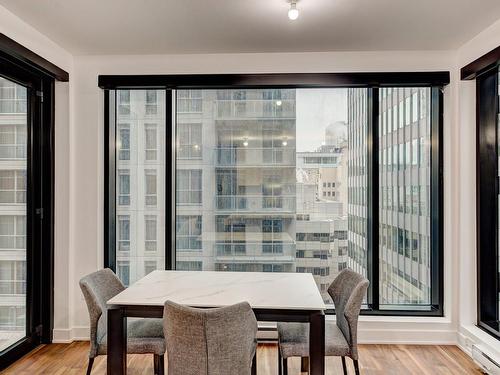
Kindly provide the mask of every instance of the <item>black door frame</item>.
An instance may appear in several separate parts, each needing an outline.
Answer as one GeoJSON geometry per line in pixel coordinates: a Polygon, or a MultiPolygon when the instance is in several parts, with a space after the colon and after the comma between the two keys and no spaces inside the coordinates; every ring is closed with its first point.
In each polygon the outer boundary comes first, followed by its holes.
{"type": "Polygon", "coordinates": [[[54,164],[55,156],[54,141],[55,109],[54,105],[55,79],[68,81],[69,77],[67,73],[4,35],[0,33],[0,76],[27,87],[28,112],[27,117],[27,183],[26,218],[27,223],[26,244],[26,337],[0,352],[0,370],[5,368],[38,345],[52,342],[54,299],[54,164]]]}

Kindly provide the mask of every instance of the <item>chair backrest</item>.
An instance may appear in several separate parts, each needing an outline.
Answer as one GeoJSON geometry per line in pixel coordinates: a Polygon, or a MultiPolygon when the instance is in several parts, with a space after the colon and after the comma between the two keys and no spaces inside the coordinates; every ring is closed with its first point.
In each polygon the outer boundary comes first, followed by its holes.
{"type": "Polygon", "coordinates": [[[168,356],[168,375],[192,374],[203,375],[250,375],[252,362],[256,349],[257,320],[249,304],[245,302],[226,307],[209,309],[198,309],[179,305],[167,300],[164,310],[164,332],[168,356]]]}
{"type": "Polygon", "coordinates": [[[94,358],[97,354],[98,344],[107,331],[107,307],[106,302],[126,288],[124,286],[111,269],[103,269],[90,274],[82,278],[79,283],[85,299],[89,313],[90,319],[90,340],[91,344],[90,353],[90,357],[94,358]]]}
{"type": "Polygon", "coordinates": [[[361,306],[369,284],[369,281],[363,276],[349,269],[343,269],[328,288],[328,292],[334,301],[336,316],[336,324],[344,335],[349,345],[353,359],[358,359],[357,344],[357,327],[361,306]]]}

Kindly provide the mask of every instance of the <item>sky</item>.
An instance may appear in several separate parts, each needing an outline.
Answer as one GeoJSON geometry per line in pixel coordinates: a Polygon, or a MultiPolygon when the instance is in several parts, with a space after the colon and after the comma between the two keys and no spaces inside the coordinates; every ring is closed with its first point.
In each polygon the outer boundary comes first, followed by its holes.
{"type": "Polygon", "coordinates": [[[329,125],[338,121],[347,121],[347,89],[296,89],[296,148],[297,152],[313,151],[319,147],[324,142],[325,128],[329,125]]]}

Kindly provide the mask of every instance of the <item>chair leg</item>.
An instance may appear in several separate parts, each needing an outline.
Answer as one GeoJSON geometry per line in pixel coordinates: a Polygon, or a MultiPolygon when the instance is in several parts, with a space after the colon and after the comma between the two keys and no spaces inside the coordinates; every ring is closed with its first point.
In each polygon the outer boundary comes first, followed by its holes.
{"type": "Polygon", "coordinates": [[[154,375],[158,375],[159,360],[158,355],[154,354],[153,356],[154,368],[154,375]]]}
{"type": "Polygon", "coordinates": [[[301,357],[301,370],[302,374],[304,372],[309,374],[309,357],[301,357]]]}
{"type": "Polygon", "coordinates": [[[252,362],[251,374],[254,375],[258,374],[257,373],[257,352],[255,352],[252,362]]]}
{"type": "Polygon", "coordinates": [[[157,375],[164,375],[165,371],[164,370],[164,355],[158,355],[154,354],[154,374],[157,375]]]}
{"type": "Polygon", "coordinates": [[[93,368],[94,359],[95,358],[89,358],[89,359],[86,375],[90,375],[91,374],[92,366],[93,368]]]}
{"type": "Polygon", "coordinates": [[[342,360],[343,374],[346,375],[348,374],[347,371],[346,361],[344,356],[342,356],[341,359],[342,360]]]}
{"type": "Polygon", "coordinates": [[[164,375],[165,373],[165,359],[164,355],[159,355],[158,358],[158,369],[157,371],[158,375],[164,375]]]}
{"type": "Polygon", "coordinates": [[[283,375],[283,359],[281,355],[281,352],[279,346],[278,347],[278,375],[283,375]]]}
{"type": "Polygon", "coordinates": [[[360,374],[359,367],[359,365],[358,360],[353,360],[355,370],[355,374],[358,375],[360,374]]]}
{"type": "Polygon", "coordinates": [[[287,358],[283,358],[283,375],[288,375],[288,360],[287,358]]]}

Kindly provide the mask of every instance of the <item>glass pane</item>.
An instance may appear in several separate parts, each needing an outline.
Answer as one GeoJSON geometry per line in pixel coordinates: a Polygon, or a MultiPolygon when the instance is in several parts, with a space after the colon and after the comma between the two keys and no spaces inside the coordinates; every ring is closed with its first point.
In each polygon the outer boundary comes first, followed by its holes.
{"type": "Polygon", "coordinates": [[[176,138],[177,149],[176,198],[176,224],[177,270],[194,270],[281,272],[307,272],[313,275],[326,302],[330,302],[327,288],[340,270],[350,266],[366,273],[366,89],[260,89],[222,90],[177,90],[176,138]],[[349,254],[355,254],[352,261],[349,254]]]}
{"type": "Polygon", "coordinates": [[[117,105],[116,132],[117,174],[116,201],[116,247],[117,273],[126,286],[133,283],[156,268],[164,269],[164,234],[165,222],[164,213],[165,149],[164,145],[165,133],[165,92],[161,90],[118,90],[116,94],[117,105]]]}
{"type": "Polygon", "coordinates": [[[380,183],[379,209],[380,221],[379,231],[380,309],[428,308],[431,303],[430,296],[430,162],[430,88],[381,88],[380,93],[380,129],[378,142],[380,151],[379,160],[379,173],[380,183]]]}
{"type": "Polygon", "coordinates": [[[26,159],[27,123],[27,89],[6,79],[0,77],[0,224],[0,352],[26,335],[26,173],[27,163],[26,159]]]}

